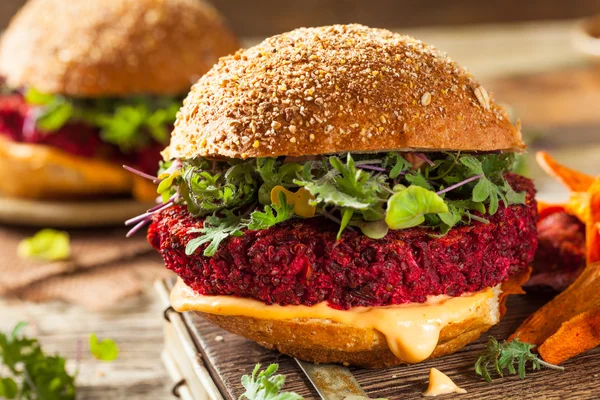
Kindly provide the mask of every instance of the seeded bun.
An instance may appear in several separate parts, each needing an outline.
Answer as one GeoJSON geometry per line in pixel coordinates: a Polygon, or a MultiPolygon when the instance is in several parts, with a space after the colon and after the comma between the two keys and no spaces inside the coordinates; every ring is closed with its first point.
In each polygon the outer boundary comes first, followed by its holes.
{"type": "Polygon", "coordinates": [[[42,92],[83,97],[122,96],[136,94],[151,94],[164,95],[185,93],[195,81],[213,65],[220,56],[233,53],[239,46],[237,41],[211,6],[199,0],[80,0],[76,1],[54,0],[30,0],[16,15],[3,36],[0,46],[0,76],[4,76],[11,87],[33,87],[42,92]]]}
{"type": "Polygon", "coordinates": [[[317,28],[304,28],[270,38],[256,46],[224,58],[194,85],[181,110],[169,147],[163,154],[166,159],[222,156],[236,158],[310,155],[344,152],[376,152],[388,150],[426,150],[520,151],[524,149],[520,131],[511,124],[505,110],[494,103],[490,96],[469,73],[433,47],[407,36],[359,25],[337,25],[317,28]]]}
{"type": "MultiPolygon", "coordinates": [[[[240,316],[233,316],[197,313],[225,330],[252,340],[265,347],[307,361],[318,363],[337,363],[372,368],[382,368],[406,363],[406,361],[398,358],[392,353],[383,334],[373,329],[365,329],[328,320],[318,319],[271,320],[240,316]]],[[[521,286],[529,278],[530,270],[524,270],[514,275],[498,289],[494,291],[496,296],[469,312],[469,316],[460,321],[455,321],[442,329],[438,343],[430,358],[434,358],[453,353],[475,340],[499,321],[506,311],[506,300],[509,294],[522,294],[521,286]]]]}

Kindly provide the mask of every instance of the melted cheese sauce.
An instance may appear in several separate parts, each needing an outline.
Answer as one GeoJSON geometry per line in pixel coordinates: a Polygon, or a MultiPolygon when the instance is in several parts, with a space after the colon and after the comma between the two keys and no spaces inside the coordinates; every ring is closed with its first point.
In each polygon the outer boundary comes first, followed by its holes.
{"type": "Polygon", "coordinates": [[[455,393],[463,394],[468,392],[466,390],[459,387],[447,376],[436,368],[431,368],[430,372],[428,389],[422,395],[428,397],[433,397],[446,394],[455,393]]]}
{"type": "Polygon", "coordinates": [[[463,320],[471,316],[475,309],[495,299],[494,290],[490,288],[477,293],[459,297],[431,296],[427,303],[374,307],[358,307],[347,310],[339,310],[331,308],[324,302],[311,306],[291,306],[267,305],[257,300],[230,296],[204,296],[196,293],[179,279],[172,291],[170,301],[174,309],[180,312],[191,311],[198,311],[212,314],[251,317],[259,319],[286,320],[301,318],[314,318],[328,320],[361,328],[377,330],[385,336],[389,347],[396,356],[408,362],[415,363],[424,360],[430,356],[437,345],[441,330],[450,323],[463,320]]]}

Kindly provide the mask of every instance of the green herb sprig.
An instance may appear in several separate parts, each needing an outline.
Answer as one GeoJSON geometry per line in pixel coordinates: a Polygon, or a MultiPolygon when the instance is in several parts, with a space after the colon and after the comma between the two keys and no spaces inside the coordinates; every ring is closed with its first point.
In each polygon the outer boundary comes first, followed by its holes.
{"type": "Polygon", "coordinates": [[[240,399],[255,400],[302,400],[303,397],[293,392],[281,392],[285,382],[285,375],[275,375],[279,367],[278,364],[272,364],[265,370],[259,372],[261,365],[257,363],[251,375],[245,375],[241,378],[241,382],[246,391],[240,397],[240,399]]]}
{"type": "Polygon", "coordinates": [[[511,341],[498,342],[494,337],[490,337],[485,349],[479,354],[475,364],[475,372],[488,382],[492,382],[492,378],[490,374],[489,368],[492,368],[500,377],[504,377],[505,371],[513,375],[518,373],[520,379],[524,379],[526,375],[526,368],[528,363],[533,370],[539,370],[542,366],[557,370],[564,370],[564,367],[545,362],[532,352],[535,346],[529,343],[521,342],[517,338],[511,341]]]}
{"type": "Polygon", "coordinates": [[[0,375],[0,398],[33,400],[33,399],[56,400],[66,400],[75,399],[75,377],[67,372],[65,366],[66,360],[58,355],[49,356],[44,353],[39,343],[36,339],[26,337],[22,335],[22,331],[26,325],[25,323],[18,323],[9,335],[0,332],[0,358],[2,375],[0,375]]]}

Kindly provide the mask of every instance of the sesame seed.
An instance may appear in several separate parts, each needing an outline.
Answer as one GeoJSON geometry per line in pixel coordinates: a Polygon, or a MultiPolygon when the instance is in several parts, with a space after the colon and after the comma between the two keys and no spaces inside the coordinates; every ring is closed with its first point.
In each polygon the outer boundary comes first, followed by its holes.
{"type": "Polygon", "coordinates": [[[478,86],[478,87],[474,89],[474,93],[480,105],[486,110],[490,110],[490,100],[489,96],[487,92],[482,86],[478,86]]]}
{"type": "Polygon", "coordinates": [[[421,105],[425,106],[429,105],[431,101],[431,97],[432,97],[430,92],[425,92],[421,98],[421,105]]]}
{"type": "Polygon", "coordinates": [[[293,134],[295,134],[297,130],[296,126],[294,125],[290,125],[288,128],[289,131],[293,134]]]}
{"type": "Polygon", "coordinates": [[[292,143],[296,143],[297,139],[296,141],[296,137],[292,137],[288,140],[292,143]]]}

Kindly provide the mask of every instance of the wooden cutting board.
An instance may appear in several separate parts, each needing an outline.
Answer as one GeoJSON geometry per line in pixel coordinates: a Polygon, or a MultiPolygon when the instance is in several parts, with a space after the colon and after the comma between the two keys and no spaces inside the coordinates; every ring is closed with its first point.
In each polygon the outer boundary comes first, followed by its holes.
{"type": "MultiPolygon", "coordinates": [[[[370,398],[407,399],[420,399],[427,386],[429,369],[435,367],[448,375],[460,386],[468,390],[467,394],[453,396],[463,399],[600,399],[600,349],[593,350],[565,363],[566,371],[543,370],[529,373],[524,381],[515,376],[497,378],[491,385],[480,379],[472,370],[477,354],[485,345],[489,335],[485,335],[477,341],[452,355],[418,364],[378,370],[351,368],[353,374],[370,398]]],[[[229,333],[213,325],[195,313],[183,313],[183,319],[194,341],[199,354],[218,388],[225,399],[238,399],[244,390],[240,383],[241,376],[250,373],[258,361],[265,366],[271,363],[279,363],[280,371],[287,376],[285,390],[294,391],[308,399],[319,399],[317,393],[293,359],[262,347],[241,337],[229,333]]],[[[513,296],[509,301],[509,311],[500,324],[488,332],[501,340],[514,331],[521,321],[551,298],[548,293],[533,293],[523,296],[513,296]]]]}

